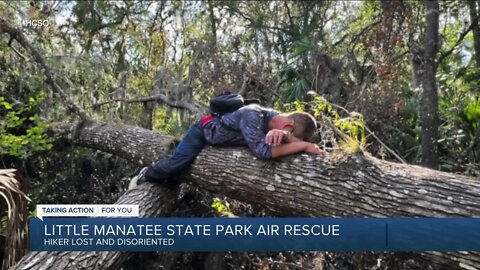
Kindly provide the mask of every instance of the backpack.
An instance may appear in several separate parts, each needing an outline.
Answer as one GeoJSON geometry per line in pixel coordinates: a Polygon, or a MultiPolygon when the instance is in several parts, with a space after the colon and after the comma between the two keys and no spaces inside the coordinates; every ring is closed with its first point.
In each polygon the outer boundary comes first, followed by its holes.
{"type": "Polygon", "coordinates": [[[260,101],[257,99],[243,99],[242,95],[226,93],[214,97],[211,99],[209,105],[210,113],[216,116],[219,116],[224,114],[233,112],[239,109],[244,106],[251,104],[260,104],[260,101]]]}

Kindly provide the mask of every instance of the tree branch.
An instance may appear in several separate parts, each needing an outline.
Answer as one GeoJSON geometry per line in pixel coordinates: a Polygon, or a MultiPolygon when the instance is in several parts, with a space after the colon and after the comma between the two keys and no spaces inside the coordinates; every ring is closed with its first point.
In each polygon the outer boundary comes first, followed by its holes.
{"type": "Polygon", "coordinates": [[[202,106],[194,103],[190,103],[184,100],[179,101],[175,101],[169,100],[167,96],[160,94],[157,95],[137,97],[130,99],[121,98],[117,98],[102,102],[93,104],[90,108],[97,108],[100,106],[116,102],[133,103],[140,103],[152,101],[160,101],[164,103],[169,106],[180,109],[185,109],[197,115],[203,115],[202,106]]]}
{"type": "Polygon", "coordinates": [[[275,88],[272,91],[273,96],[272,99],[270,106],[273,106],[276,100],[279,96],[279,93],[281,85],[287,81],[289,79],[285,76],[281,78],[280,78],[278,82],[275,84],[275,88]]]}
{"type": "Polygon", "coordinates": [[[294,25],[295,27],[293,20],[290,9],[288,5],[288,2],[286,1],[284,1],[284,5],[286,9],[289,21],[290,27],[290,29],[294,29],[294,25]]]}
{"type": "MultiPolygon", "coordinates": [[[[352,50],[352,52],[357,45],[360,37],[364,34],[372,27],[376,26],[376,25],[381,23],[381,20],[377,20],[367,25],[358,32],[359,33],[355,35],[351,42],[352,43],[353,43],[352,50]]],[[[335,46],[340,43],[336,42],[333,46],[335,46]]]]}
{"type": "Polygon", "coordinates": [[[276,30],[284,33],[288,35],[294,35],[294,33],[289,29],[276,26],[268,26],[270,25],[263,24],[247,16],[241,12],[236,8],[228,7],[228,10],[232,13],[238,15],[244,19],[248,22],[247,27],[258,28],[262,28],[272,30],[276,30]]]}
{"type": "Polygon", "coordinates": [[[437,64],[440,63],[455,50],[456,47],[462,42],[465,37],[478,23],[478,21],[474,21],[476,20],[472,21],[468,28],[462,32],[457,40],[453,46],[448,50],[440,54],[439,59],[438,58],[437,64]]]}
{"type": "Polygon", "coordinates": [[[11,44],[13,40],[13,39],[11,36],[10,39],[8,43],[8,46],[20,57],[24,60],[27,60],[27,58],[22,54],[11,44]]]}
{"type": "Polygon", "coordinates": [[[70,111],[78,115],[81,119],[85,121],[90,119],[90,118],[84,109],[74,103],[61,87],[57,84],[54,78],[54,75],[50,69],[46,64],[45,60],[41,53],[29,43],[29,42],[21,32],[12,26],[8,23],[2,18],[0,18],[0,34],[7,33],[28,51],[29,51],[33,58],[40,66],[46,78],[46,82],[50,85],[53,92],[56,96],[60,98],[70,111]]]}

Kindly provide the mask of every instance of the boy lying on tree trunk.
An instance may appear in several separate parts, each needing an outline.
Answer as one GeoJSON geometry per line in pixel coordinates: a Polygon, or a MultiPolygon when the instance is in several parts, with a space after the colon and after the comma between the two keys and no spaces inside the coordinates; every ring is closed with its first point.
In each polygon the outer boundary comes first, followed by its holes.
{"type": "Polygon", "coordinates": [[[303,112],[279,113],[272,109],[264,108],[256,104],[245,105],[241,95],[222,95],[212,99],[210,106],[211,114],[204,117],[189,129],[176,148],[172,156],[161,160],[150,166],[144,168],[132,182],[131,187],[146,181],[162,183],[174,177],[190,166],[206,144],[217,146],[238,146],[247,145],[255,157],[265,160],[302,152],[314,154],[321,154],[322,150],[316,145],[307,141],[311,138],[317,126],[313,116],[303,112]]]}

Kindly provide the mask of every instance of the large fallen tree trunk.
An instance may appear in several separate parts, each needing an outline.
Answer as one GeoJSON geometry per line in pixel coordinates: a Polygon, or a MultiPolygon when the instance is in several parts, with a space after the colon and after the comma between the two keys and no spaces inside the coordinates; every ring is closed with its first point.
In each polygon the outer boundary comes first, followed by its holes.
{"type": "MultiPolygon", "coordinates": [[[[235,199],[254,204],[260,204],[283,216],[386,217],[410,216],[427,217],[480,216],[480,182],[473,178],[431,170],[416,166],[404,165],[383,161],[364,155],[354,155],[328,154],[321,156],[298,155],[274,161],[261,161],[254,158],[243,148],[219,148],[207,147],[200,155],[191,169],[180,177],[183,181],[189,181],[207,190],[227,195],[235,199]]],[[[73,143],[113,153],[138,164],[147,164],[164,155],[173,137],[138,128],[94,122],[90,122],[66,131],[73,143]]],[[[430,253],[423,256],[431,262],[450,265],[452,269],[461,267],[480,268],[480,255],[471,253],[430,253]]],[[[150,185],[135,191],[145,195],[140,204],[160,207],[163,200],[151,195],[161,189],[149,189],[150,185]]],[[[27,268],[20,267],[29,261],[22,259],[17,269],[45,269],[41,267],[27,268]]],[[[63,258],[80,264],[80,259],[68,255],[63,258]]],[[[39,253],[46,259],[52,254],[39,253]]],[[[49,261],[44,261],[43,265],[49,265],[49,261]]],[[[38,254],[28,260],[33,261],[38,254]]],[[[130,197],[128,193],[122,197],[130,197]]],[[[85,253],[83,258],[89,255],[85,253]]]]}
{"type": "MultiPolygon", "coordinates": [[[[337,217],[350,216],[393,217],[397,216],[436,217],[480,216],[480,181],[474,178],[427,169],[422,167],[382,161],[367,155],[354,155],[328,154],[317,156],[303,154],[270,161],[260,161],[255,158],[244,148],[230,148],[206,147],[199,156],[192,167],[179,178],[193,183],[205,189],[217,193],[221,193],[254,204],[261,204],[282,215],[311,216],[332,216],[337,217]]],[[[164,135],[140,128],[92,122],[76,130],[76,136],[70,139],[76,144],[102,150],[118,155],[138,164],[148,164],[157,157],[163,156],[173,137],[164,135]]]]}

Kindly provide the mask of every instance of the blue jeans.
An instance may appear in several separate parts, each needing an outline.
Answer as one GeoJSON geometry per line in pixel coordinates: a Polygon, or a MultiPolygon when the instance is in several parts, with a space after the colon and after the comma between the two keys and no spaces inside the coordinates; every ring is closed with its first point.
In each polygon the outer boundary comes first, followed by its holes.
{"type": "Polygon", "coordinates": [[[197,156],[202,150],[205,144],[202,126],[199,121],[190,128],[180,142],[174,151],[173,155],[161,160],[150,166],[148,168],[145,174],[146,181],[153,182],[163,182],[181,173],[191,165],[197,156]]]}

